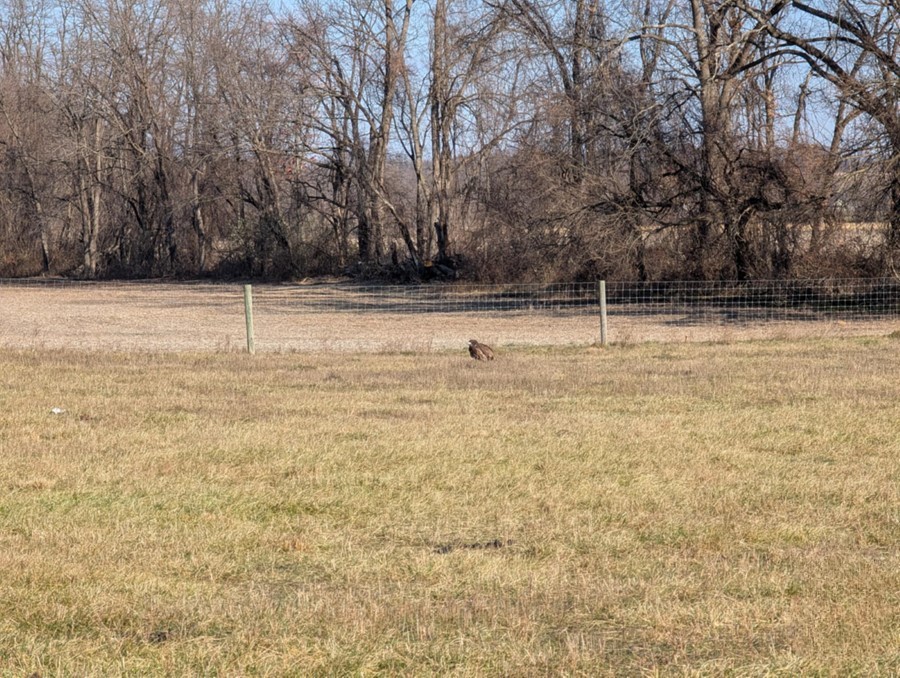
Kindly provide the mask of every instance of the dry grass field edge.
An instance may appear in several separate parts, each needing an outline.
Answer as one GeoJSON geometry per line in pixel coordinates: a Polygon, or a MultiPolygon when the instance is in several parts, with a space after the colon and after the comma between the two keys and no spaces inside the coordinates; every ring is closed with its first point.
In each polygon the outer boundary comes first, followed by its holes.
{"type": "MultiPolygon", "coordinates": [[[[151,283],[97,283],[77,285],[0,285],[0,348],[58,350],[232,353],[246,351],[246,329],[242,292],[240,285],[151,283]]],[[[582,309],[556,311],[396,312],[364,298],[363,293],[330,285],[304,286],[254,285],[254,343],[258,353],[321,352],[412,352],[420,354],[465,347],[472,336],[492,345],[509,346],[589,345],[599,341],[600,321],[598,314],[582,309]],[[310,294],[327,304],[352,310],[311,311],[302,303],[310,294]]],[[[709,309],[697,308],[690,313],[680,312],[644,314],[641,308],[610,308],[609,341],[616,343],[726,341],[885,335],[900,328],[900,318],[890,317],[859,319],[785,319],[761,318],[730,321],[709,309]]]]}
{"type": "Polygon", "coordinates": [[[504,350],[493,363],[474,363],[461,351],[414,354],[317,353],[274,355],[0,350],[0,676],[218,675],[229,676],[397,675],[522,676],[571,675],[896,676],[900,671],[900,348],[898,338],[878,338],[504,350]]]}

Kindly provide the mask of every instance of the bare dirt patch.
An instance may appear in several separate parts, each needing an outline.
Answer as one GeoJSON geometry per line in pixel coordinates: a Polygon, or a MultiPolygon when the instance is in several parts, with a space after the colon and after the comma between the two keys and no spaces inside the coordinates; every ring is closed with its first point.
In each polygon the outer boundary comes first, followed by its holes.
{"type": "MultiPolygon", "coordinates": [[[[242,285],[231,284],[175,283],[122,283],[46,284],[11,283],[0,285],[0,347],[130,351],[244,351],[246,339],[242,285]]],[[[599,317],[593,308],[554,310],[499,310],[458,312],[380,305],[364,292],[342,285],[254,285],[255,346],[258,351],[403,351],[424,352],[465,347],[471,337],[496,346],[590,344],[599,341],[599,317]]],[[[898,318],[857,320],[783,320],[719,317],[714,314],[692,316],[677,312],[645,314],[614,306],[609,309],[609,339],[613,342],[637,343],[648,342],[733,341],[755,339],[883,335],[899,329],[898,318]]]]}

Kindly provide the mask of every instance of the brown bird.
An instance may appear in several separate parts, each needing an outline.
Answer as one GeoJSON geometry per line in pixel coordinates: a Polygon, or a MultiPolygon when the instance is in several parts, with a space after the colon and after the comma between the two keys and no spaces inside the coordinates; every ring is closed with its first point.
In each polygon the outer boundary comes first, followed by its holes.
{"type": "Polygon", "coordinates": [[[476,360],[485,361],[490,361],[494,359],[494,353],[492,348],[485,344],[481,343],[474,339],[469,340],[469,352],[471,357],[476,360]]]}

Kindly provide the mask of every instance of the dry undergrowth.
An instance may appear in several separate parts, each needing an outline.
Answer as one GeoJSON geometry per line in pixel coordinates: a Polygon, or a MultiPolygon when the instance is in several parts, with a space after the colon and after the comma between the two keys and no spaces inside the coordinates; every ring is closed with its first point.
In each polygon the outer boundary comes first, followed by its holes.
{"type": "Polygon", "coordinates": [[[421,355],[179,355],[19,352],[0,354],[0,675],[264,675],[427,674],[488,675],[824,674],[895,675],[900,671],[900,357],[896,339],[845,340],[505,351],[491,364],[475,364],[461,351],[421,355]]]}

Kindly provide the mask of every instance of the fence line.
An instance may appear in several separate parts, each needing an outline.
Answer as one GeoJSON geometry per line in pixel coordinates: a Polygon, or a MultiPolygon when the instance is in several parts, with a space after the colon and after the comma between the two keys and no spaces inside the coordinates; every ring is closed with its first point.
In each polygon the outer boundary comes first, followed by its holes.
{"type": "Polygon", "coordinates": [[[617,305],[622,313],[645,315],[666,312],[684,313],[696,318],[710,318],[722,321],[742,322],[767,320],[854,319],[900,316],[900,279],[829,279],[825,280],[754,281],[744,282],[685,282],[623,283],[611,284],[609,303],[617,305]]]}
{"type": "Polygon", "coordinates": [[[274,305],[281,304],[306,312],[350,312],[437,313],[542,312],[596,313],[598,300],[596,283],[508,284],[396,285],[365,285],[346,283],[337,284],[294,286],[289,285],[267,288],[264,302],[274,305]]]}
{"type": "MultiPolygon", "coordinates": [[[[746,317],[753,319],[791,319],[800,314],[853,317],[900,315],[900,279],[829,279],[825,280],[780,280],[733,282],[726,281],[606,282],[606,302],[621,313],[647,316],[663,312],[683,312],[695,315],[707,309],[712,317],[726,312],[724,319],[741,319],[740,311],[754,311],[746,317]]],[[[335,285],[281,286],[266,288],[266,303],[281,304],[307,312],[477,313],[490,312],[516,312],[598,314],[600,301],[597,282],[586,283],[417,285],[409,286],[340,284],[335,285]]]]}
{"type": "MultiPolygon", "coordinates": [[[[592,283],[480,285],[468,284],[402,286],[346,284],[254,284],[255,346],[257,351],[300,350],[430,350],[462,346],[472,337],[500,344],[588,344],[600,340],[600,285],[592,283]]],[[[684,341],[784,337],[881,334],[896,331],[900,314],[900,279],[829,279],[819,280],[728,282],[606,282],[609,342],[684,341]]],[[[137,350],[244,350],[246,335],[242,284],[197,282],[99,282],[51,280],[0,280],[0,345],[137,350]]]]}

